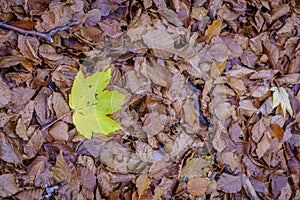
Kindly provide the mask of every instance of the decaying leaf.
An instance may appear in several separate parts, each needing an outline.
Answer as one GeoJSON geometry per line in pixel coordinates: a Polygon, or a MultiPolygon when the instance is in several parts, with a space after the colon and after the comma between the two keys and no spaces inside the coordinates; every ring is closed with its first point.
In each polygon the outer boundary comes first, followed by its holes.
{"type": "Polygon", "coordinates": [[[111,69],[109,69],[104,72],[97,72],[91,76],[85,78],[81,70],[77,75],[74,81],[71,93],[69,97],[69,105],[73,110],[74,108],[73,121],[77,129],[81,134],[87,138],[91,138],[93,133],[102,133],[107,134],[115,131],[121,128],[118,123],[107,116],[108,115],[118,110],[121,106],[125,97],[126,96],[116,91],[111,91],[105,90],[106,86],[109,84],[111,77],[110,75],[111,69]]]}
{"type": "Polygon", "coordinates": [[[281,87],[280,88],[274,87],[273,87],[269,90],[273,91],[273,109],[279,106],[283,112],[284,118],[286,117],[286,112],[287,110],[291,117],[292,115],[293,117],[293,112],[290,101],[288,93],[287,93],[285,88],[281,87]]]}

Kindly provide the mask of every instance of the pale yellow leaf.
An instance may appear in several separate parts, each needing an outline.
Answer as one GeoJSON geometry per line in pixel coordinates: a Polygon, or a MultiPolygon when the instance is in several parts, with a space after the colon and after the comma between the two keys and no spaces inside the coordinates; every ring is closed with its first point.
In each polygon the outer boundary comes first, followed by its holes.
{"type": "Polygon", "coordinates": [[[292,115],[293,117],[293,112],[289,98],[289,96],[285,89],[283,87],[277,88],[278,87],[273,87],[269,90],[273,91],[273,103],[272,105],[273,109],[279,106],[282,110],[283,111],[284,119],[286,116],[286,112],[287,110],[291,117],[292,115]]]}

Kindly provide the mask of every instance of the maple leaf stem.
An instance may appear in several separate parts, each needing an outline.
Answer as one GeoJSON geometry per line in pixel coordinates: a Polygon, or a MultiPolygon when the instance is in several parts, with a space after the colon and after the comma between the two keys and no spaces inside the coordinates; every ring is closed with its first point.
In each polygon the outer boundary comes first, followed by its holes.
{"type": "Polygon", "coordinates": [[[41,132],[45,131],[47,129],[57,122],[61,120],[65,117],[72,113],[74,111],[72,110],[68,112],[56,119],[49,124],[43,128],[42,127],[41,132]]]}
{"type": "Polygon", "coordinates": [[[69,29],[73,26],[78,24],[78,22],[72,22],[63,27],[56,28],[48,32],[44,33],[36,31],[24,30],[26,29],[19,28],[15,26],[7,24],[3,22],[0,22],[0,27],[3,28],[16,31],[22,34],[27,35],[34,35],[42,38],[49,42],[53,43],[53,41],[52,36],[59,32],[69,29]]]}

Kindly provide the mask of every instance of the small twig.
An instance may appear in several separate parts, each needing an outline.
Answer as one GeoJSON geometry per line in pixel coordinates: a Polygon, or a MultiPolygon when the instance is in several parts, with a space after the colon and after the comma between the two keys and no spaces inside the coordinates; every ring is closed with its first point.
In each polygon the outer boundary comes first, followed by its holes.
{"type": "Polygon", "coordinates": [[[55,120],[53,121],[49,124],[43,128],[42,127],[41,132],[45,131],[47,129],[57,122],[61,120],[65,117],[72,113],[74,111],[72,110],[68,112],[61,116],[55,120]]]}
{"type": "Polygon", "coordinates": [[[52,36],[59,32],[69,29],[73,26],[78,24],[78,22],[72,22],[65,26],[64,27],[56,28],[48,32],[44,33],[43,33],[36,31],[32,31],[19,28],[2,22],[0,22],[0,27],[3,28],[13,30],[25,35],[34,35],[42,38],[49,42],[53,43],[53,41],[52,36]]]}

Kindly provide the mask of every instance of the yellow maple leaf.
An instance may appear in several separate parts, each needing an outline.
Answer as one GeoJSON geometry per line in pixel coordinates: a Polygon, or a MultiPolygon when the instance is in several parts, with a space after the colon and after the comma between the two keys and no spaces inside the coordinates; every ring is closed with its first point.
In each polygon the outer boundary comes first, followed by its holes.
{"type": "Polygon", "coordinates": [[[292,115],[293,117],[293,112],[289,98],[289,96],[285,89],[283,87],[277,88],[278,87],[273,87],[269,90],[273,91],[273,101],[272,105],[273,109],[279,106],[280,106],[283,112],[284,118],[286,117],[286,112],[287,110],[291,117],[292,115]]]}

